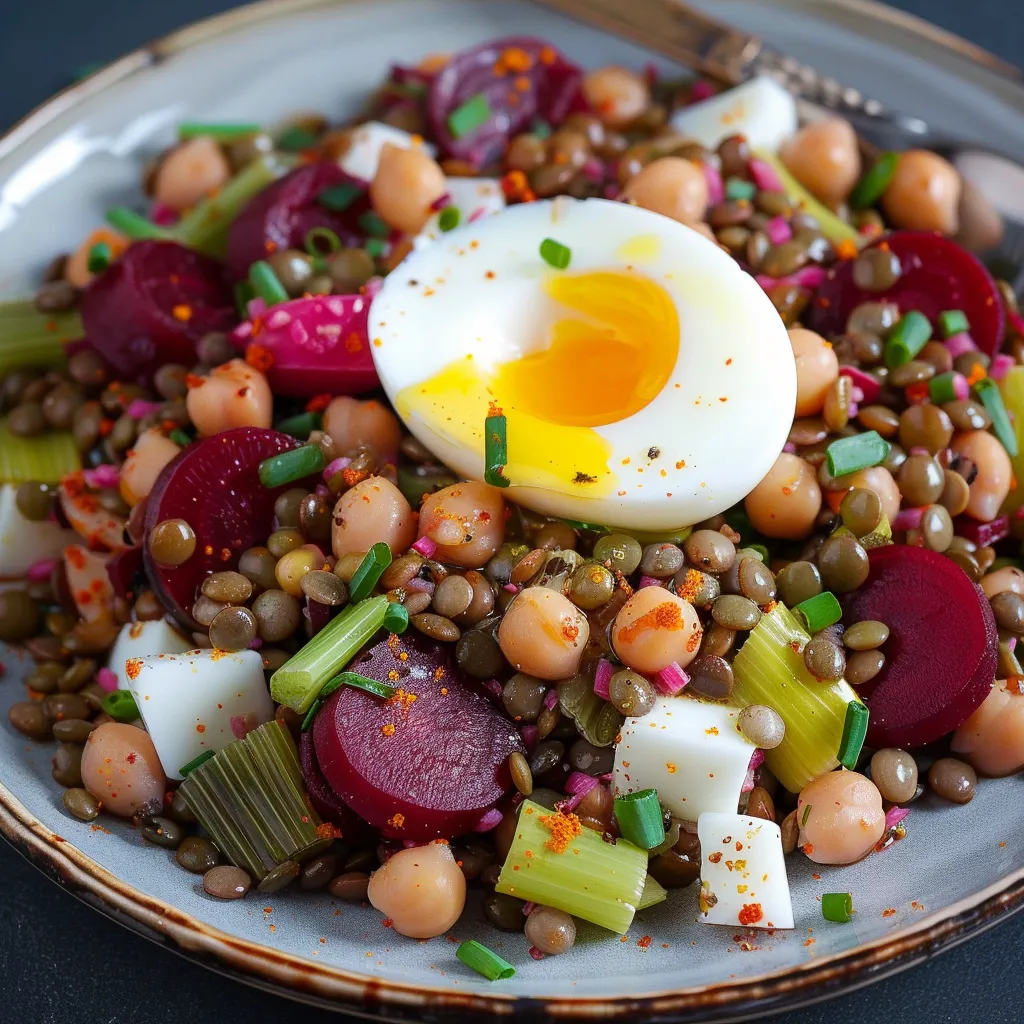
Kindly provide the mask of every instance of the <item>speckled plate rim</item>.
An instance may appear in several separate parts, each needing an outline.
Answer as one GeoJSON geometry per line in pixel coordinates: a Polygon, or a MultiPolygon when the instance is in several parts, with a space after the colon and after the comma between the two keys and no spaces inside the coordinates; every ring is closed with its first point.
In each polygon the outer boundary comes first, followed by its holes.
{"type": "MultiPolygon", "coordinates": [[[[716,985],[671,990],[639,998],[526,998],[509,993],[463,994],[433,986],[387,981],[284,953],[230,935],[128,885],[40,822],[0,781],[0,833],[45,874],[73,894],[121,924],[199,964],[289,998],[366,1017],[396,1020],[492,1020],[496,1017],[586,1019],[634,1017],[641,1020],[710,1021],[744,1020],[816,1002],[909,968],[997,924],[1024,906],[1024,869],[917,921],[913,926],[801,966],[716,985]]],[[[91,97],[174,54],[248,26],[308,10],[359,2],[363,0],[259,0],[259,2],[195,23],[128,54],[56,94],[0,137],[0,159],[9,155],[52,120],[91,97]]],[[[920,19],[871,0],[813,0],[819,6],[837,12],[849,11],[908,33],[1002,78],[1024,100],[1023,73],[973,44],[920,19]]]]}

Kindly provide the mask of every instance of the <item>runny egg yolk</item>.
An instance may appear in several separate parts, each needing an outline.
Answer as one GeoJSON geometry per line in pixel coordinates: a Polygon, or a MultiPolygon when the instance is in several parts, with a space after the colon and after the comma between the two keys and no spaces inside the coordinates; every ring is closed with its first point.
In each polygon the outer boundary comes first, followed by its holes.
{"type": "Polygon", "coordinates": [[[492,404],[500,405],[507,419],[508,459],[504,474],[515,484],[599,497],[612,493],[617,481],[609,465],[612,445],[592,428],[620,421],[644,409],[668,384],[679,356],[680,328],[676,304],[661,285],[636,272],[601,271],[551,274],[542,282],[546,295],[577,315],[556,320],[550,327],[546,345],[508,362],[486,367],[471,354],[452,363],[426,381],[403,389],[395,400],[402,418],[418,417],[459,446],[484,454],[484,421],[492,404]]]}

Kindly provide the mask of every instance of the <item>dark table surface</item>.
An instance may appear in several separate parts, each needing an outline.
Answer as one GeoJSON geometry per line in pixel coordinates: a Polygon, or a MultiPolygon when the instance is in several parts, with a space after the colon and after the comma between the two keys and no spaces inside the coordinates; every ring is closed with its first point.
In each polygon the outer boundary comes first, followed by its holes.
{"type": "MultiPolygon", "coordinates": [[[[0,925],[0,996],[6,1018],[31,1024],[132,1024],[151,1019],[229,1024],[299,1021],[314,1024],[352,1020],[294,1004],[219,977],[143,940],[61,891],[4,842],[0,842],[0,880],[7,895],[0,925]]],[[[0,0],[0,131],[66,83],[74,68],[112,57],[188,22],[236,6],[229,0],[177,0],[173,3],[132,0],[104,0],[100,5],[73,0],[37,0],[34,4],[0,0]]],[[[997,1024],[1021,1021],[1017,960],[1024,941],[1024,913],[931,962],[830,1003],[774,1018],[787,1024],[874,1024],[883,1020],[911,1024],[980,1021],[997,1024]]],[[[1018,65],[1024,62],[1024,24],[1005,0],[901,0],[894,4],[964,36],[1018,65]]]]}

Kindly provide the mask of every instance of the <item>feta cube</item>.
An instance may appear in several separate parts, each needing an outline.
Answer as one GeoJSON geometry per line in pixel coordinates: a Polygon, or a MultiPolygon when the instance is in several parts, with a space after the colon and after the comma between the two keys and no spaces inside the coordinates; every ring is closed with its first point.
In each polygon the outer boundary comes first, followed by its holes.
{"type": "Polygon", "coordinates": [[[653,788],[657,790],[661,804],[674,814],[688,821],[695,821],[705,812],[735,813],[751,758],[756,748],[740,732],[737,725],[739,710],[721,703],[702,701],[684,696],[660,698],[650,713],[640,718],[628,718],[623,725],[615,752],[614,783],[616,796],[653,788]]]}
{"type": "Polygon", "coordinates": [[[780,827],[772,821],[731,813],[703,813],[697,822],[702,858],[699,922],[718,925],[786,929],[795,927],[782,844],[780,827]]]}
{"type": "Polygon", "coordinates": [[[180,769],[205,751],[218,752],[256,727],[273,719],[274,707],[265,681],[261,656],[255,651],[193,650],[183,654],[160,654],[128,659],[126,666],[128,689],[132,692],[168,778],[181,779],[180,769]]]}
{"type": "Polygon", "coordinates": [[[25,518],[18,509],[16,503],[16,487],[4,484],[0,489],[0,579],[21,579],[36,562],[60,558],[66,545],[71,544],[80,538],[72,531],[63,529],[51,520],[33,521],[25,518]]]}
{"type": "MultiPolygon", "coordinates": [[[[451,206],[458,208],[460,215],[459,225],[463,225],[500,212],[506,207],[505,195],[499,179],[487,178],[447,178],[447,191],[451,199],[451,206]]],[[[439,227],[440,211],[432,215],[422,230],[414,240],[414,247],[419,248],[436,240],[444,234],[439,227]]]]}
{"type": "Polygon", "coordinates": [[[367,183],[372,182],[377,173],[381,150],[386,143],[405,149],[421,147],[431,156],[436,155],[436,147],[399,128],[379,122],[369,121],[352,130],[350,146],[338,160],[339,167],[351,176],[367,183]]]}
{"type": "Polygon", "coordinates": [[[181,654],[193,649],[193,644],[163,619],[130,623],[123,626],[111,650],[107,666],[117,675],[119,688],[128,689],[128,678],[126,674],[126,663],[129,658],[143,658],[148,656],[164,654],[181,654]]]}

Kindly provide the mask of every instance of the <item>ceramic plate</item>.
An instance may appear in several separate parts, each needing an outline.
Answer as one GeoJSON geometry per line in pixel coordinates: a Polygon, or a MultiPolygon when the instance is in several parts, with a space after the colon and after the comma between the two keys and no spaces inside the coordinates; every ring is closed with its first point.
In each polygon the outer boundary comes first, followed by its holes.
{"type": "MultiPolygon", "coordinates": [[[[471,1017],[526,1012],[564,1017],[605,1016],[669,1019],[735,1019],[795,1005],[900,969],[985,927],[1018,906],[1024,892],[1024,811],[1018,779],[984,782],[970,806],[952,809],[926,797],[910,811],[907,839],[849,869],[820,869],[799,856],[789,861],[798,928],[790,932],[748,936],[695,923],[696,887],[674,893],[666,905],[640,914],[623,940],[584,926],[570,955],[533,962],[522,939],[493,932],[472,903],[452,935],[425,942],[409,941],[382,927],[380,914],[301,892],[222,903],[207,897],[197,881],[123,823],[82,824],[67,817],[49,771],[50,750],[13,733],[2,712],[0,730],[0,829],[57,879],[108,913],[196,959],[302,999],[397,1018],[471,1017]],[[464,969],[454,956],[455,939],[482,939],[518,967],[515,978],[491,985],[464,969]],[[852,891],[858,913],[848,925],[828,924],[820,914],[822,892],[852,891]]],[[[28,293],[45,263],[101,221],[105,208],[137,197],[140,163],[172,140],[173,126],[183,119],[273,121],[303,108],[338,117],[353,112],[392,60],[412,61],[429,52],[446,51],[523,30],[545,37],[586,66],[617,62],[641,67],[650,55],[519,0],[377,0],[371,3],[275,0],[198,25],[134,54],[59,96],[0,141],[0,298],[28,293]]],[[[863,3],[796,0],[700,3],[841,80],[954,132],[1024,152],[1024,89],[989,56],[895,12],[863,3]]],[[[22,696],[23,661],[8,650],[0,711],[22,696]]]]}

